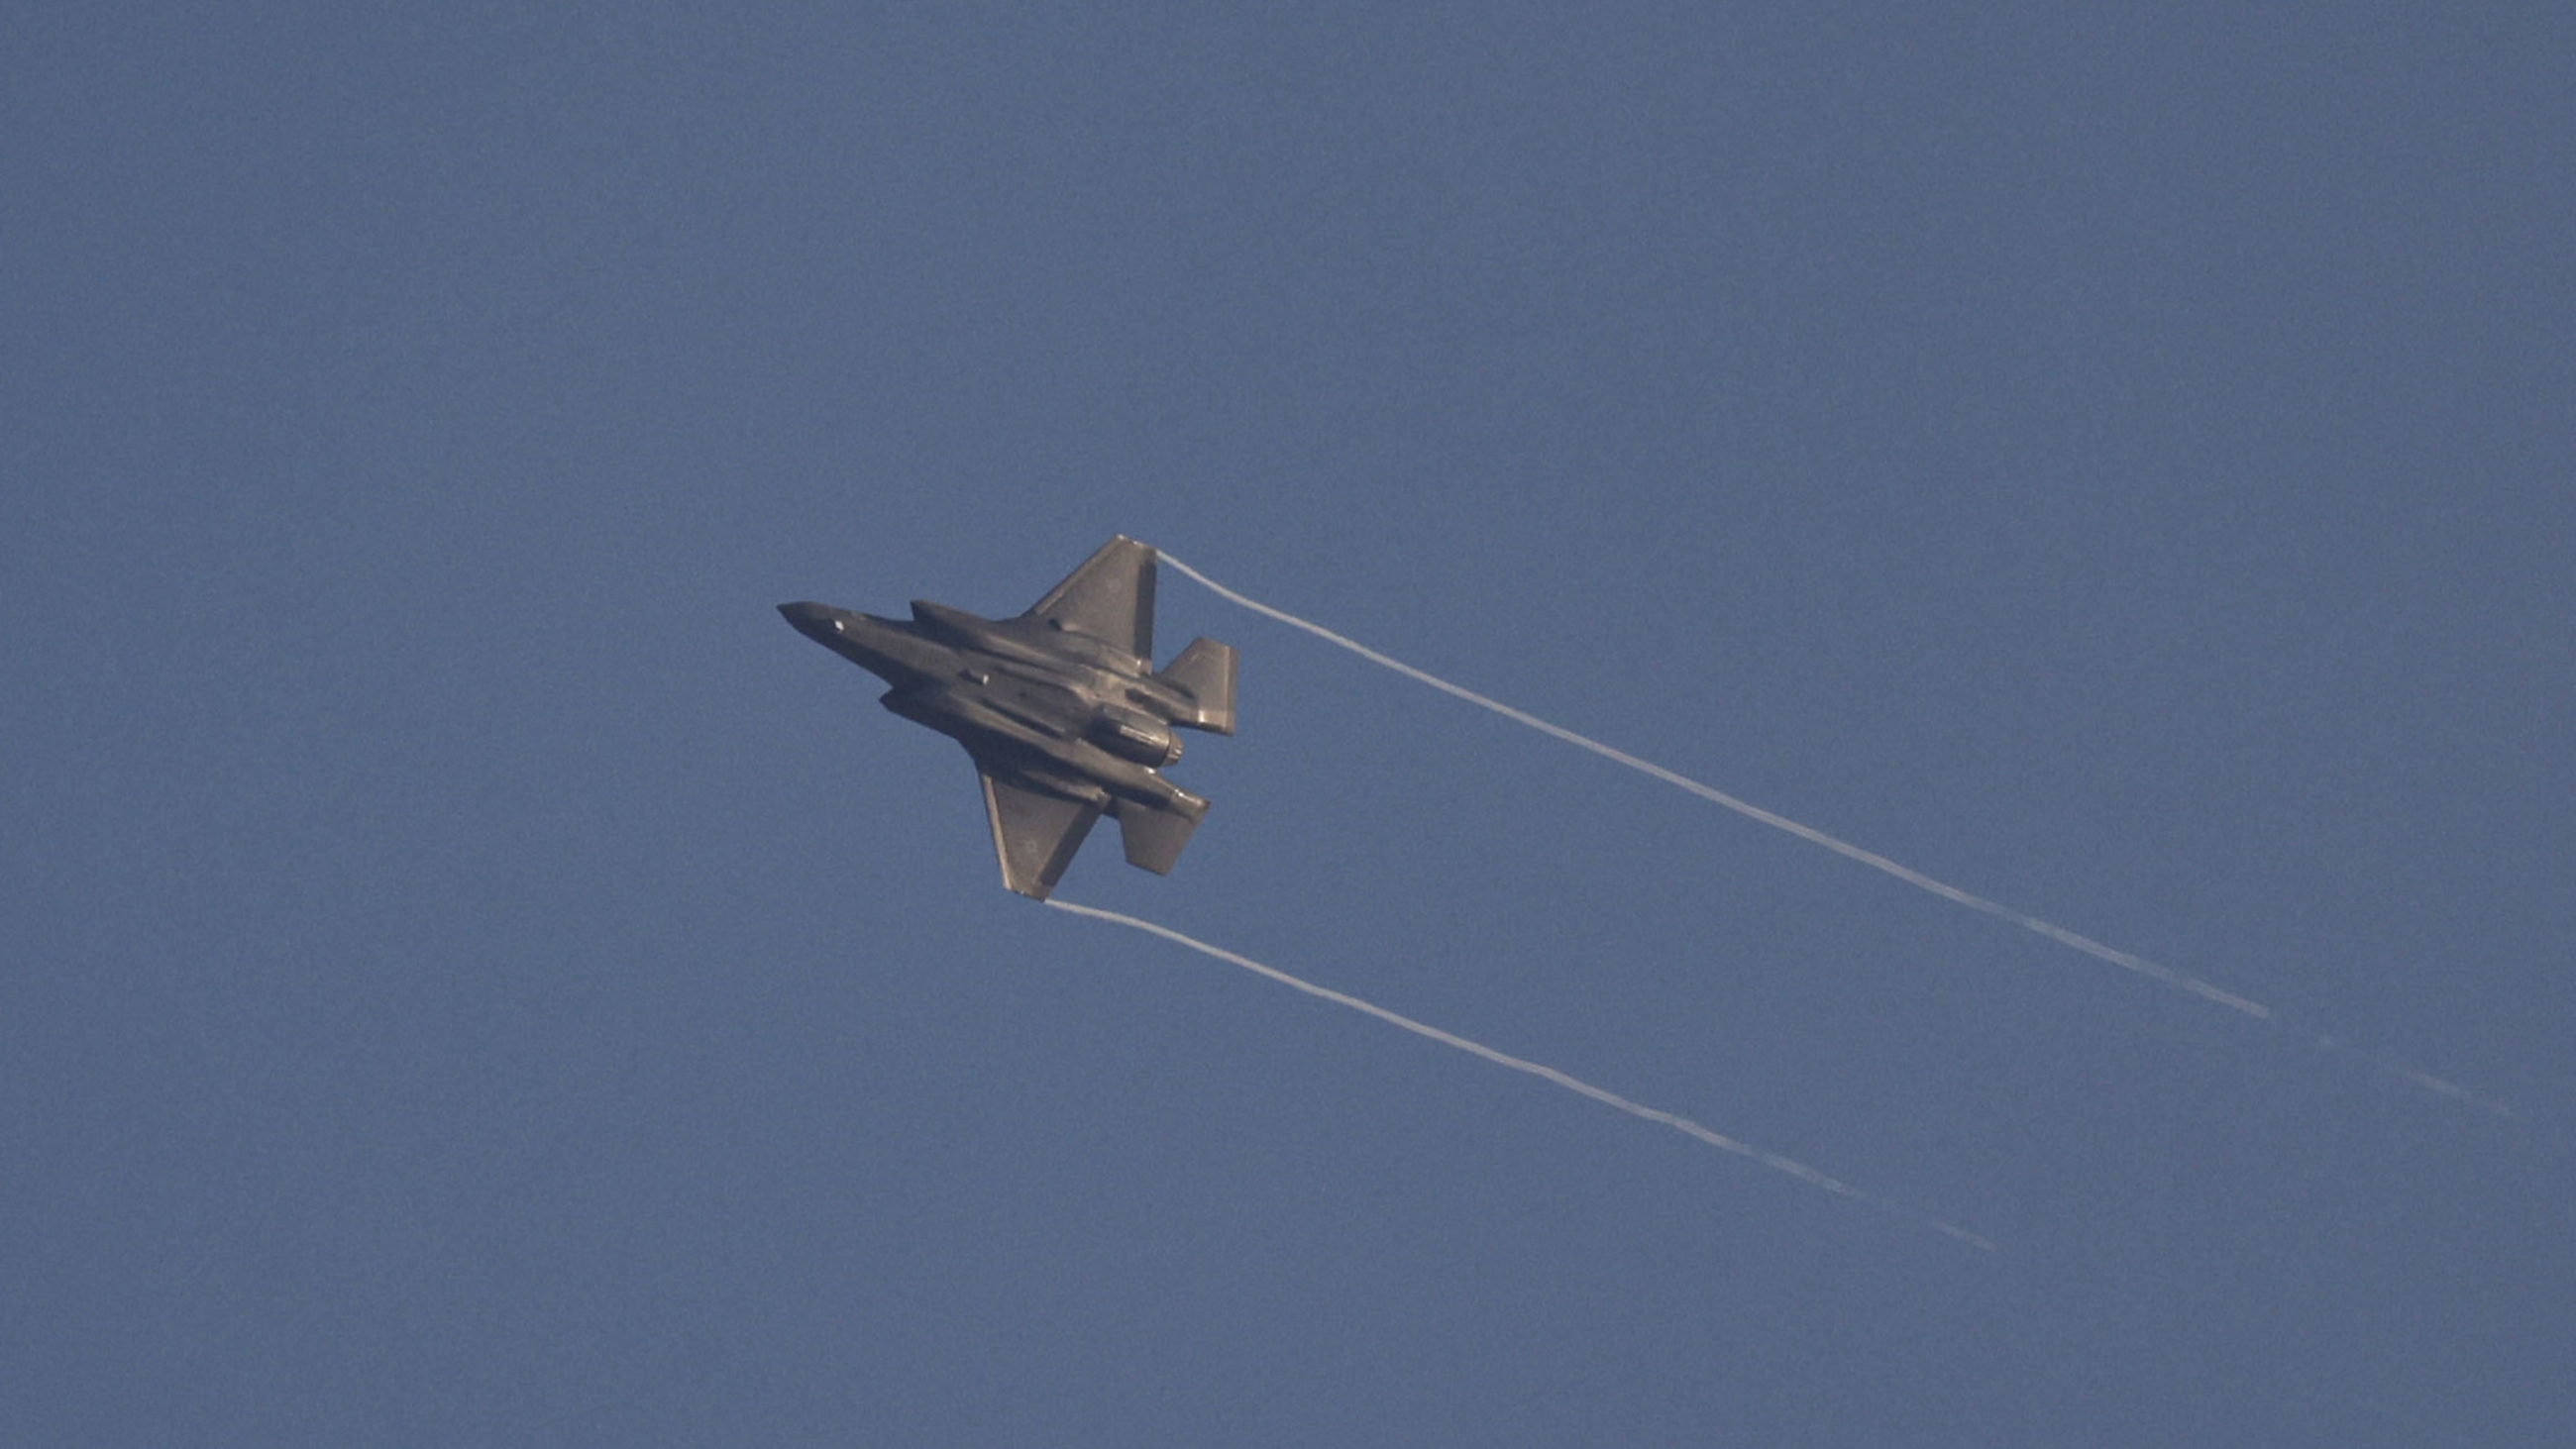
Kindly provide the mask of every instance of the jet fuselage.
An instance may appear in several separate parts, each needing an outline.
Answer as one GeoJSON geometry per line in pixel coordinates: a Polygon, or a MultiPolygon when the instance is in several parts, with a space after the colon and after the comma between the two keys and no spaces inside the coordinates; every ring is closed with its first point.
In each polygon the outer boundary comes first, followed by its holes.
{"type": "Polygon", "coordinates": [[[974,761],[1004,885],[1020,895],[1045,900],[1101,816],[1117,819],[1128,863],[1159,874],[1170,872],[1210,805],[1157,773],[1181,757],[1175,727],[1228,735],[1234,733],[1237,655],[1228,645],[1196,638],[1159,671],[1152,666],[1157,557],[1150,545],[1114,536],[1022,615],[998,621],[926,600],[913,601],[911,620],[890,619],[809,602],[780,605],[778,610],[799,632],[879,676],[890,686],[881,701],[890,711],[959,740],[974,761]]]}
{"type": "Polygon", "coordinates": [[[1207,803],[1155,773],[1181,756],[1172,725],[1198,722],[1199,702],[1150,674],[1150,663],[1095,639],[1023,620],[997,621],[925,600],[912,603],[913,620],[895,620],[813,603],[782,604],[779,612],[803,634],[882,678],[891,686],[880,701],[888,710],[957,739],[978,757],[1009,761],[1024,780],[1066,798],[1108,807],[1112,798],[1199,819],[1207,803]]]}

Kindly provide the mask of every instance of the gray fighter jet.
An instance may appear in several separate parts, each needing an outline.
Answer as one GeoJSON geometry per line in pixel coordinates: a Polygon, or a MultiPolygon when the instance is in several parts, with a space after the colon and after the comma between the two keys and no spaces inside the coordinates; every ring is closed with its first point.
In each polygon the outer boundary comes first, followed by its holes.
{"type": "Polygon", "coordinates": [[[1128,862],[1160,874],[1169,872],[1210,803],[1166,781],[1158,772],[1182,754],[1173,726],[1229,735],[1235,730],[1236,653],[1224,644],[1197,638],[1160,672],[1151,666],[1157,555],[1151,547],[1120,535],[1108,542],[1026,613],[995,621],[925,600],[913,600],[909,622],[803,602],[780,605],[779,612],[801,633],[883,678],[893,687],[880,700],[888,710],[958,739],[976,763],[1004,883],[1012,891],[1043,901],[1103,812],[1119,819],[1128,862]]]}

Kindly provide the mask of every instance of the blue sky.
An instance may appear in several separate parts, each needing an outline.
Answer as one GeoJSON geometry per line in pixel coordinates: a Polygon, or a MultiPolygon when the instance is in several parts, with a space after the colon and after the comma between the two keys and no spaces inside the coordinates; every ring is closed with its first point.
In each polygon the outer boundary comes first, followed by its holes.
{"type": "Polygon", "coordinates": [[[2564,1431],[2576,1310],[2576,890],[2576,371],[2576,21],[2546,5],[1699,7],[463,8],[23,7],[0,28],[0,808],[0,1437],[24,1443],[2511,1444],[2564,1431]],[[1062,886],[1788,1156],[1995,1240],[1994,1255],[1158,941],[1030,906],[998,887],[967,762],[777,620],[780,600],[1015,612],[1118,531],[1398,657],[1996,900],[2271,1006],[2263,1025],[1969,911],[1452,700],[1165,576],[1159,637],[1242,649],[1242,733],[1194,740],[1173,777],[1217,803],[1173,877],[1144,876],[1096,841],[1062,886]],[[2512,1122],[2418,1089],[2323,1035],[2510,1105],[2512,1122]]]}

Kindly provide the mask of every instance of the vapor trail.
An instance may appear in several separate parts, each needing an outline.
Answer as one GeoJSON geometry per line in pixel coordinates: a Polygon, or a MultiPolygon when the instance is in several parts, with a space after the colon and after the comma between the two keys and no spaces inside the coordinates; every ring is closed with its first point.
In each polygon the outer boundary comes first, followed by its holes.
{"type": "MultiPolygon", "coordinates": [[[[1704,1143],[1750,1159],[1822,1190],[1910,1217],[1922,1217],[1893,1202],[1862,1191],[1819,1170],[1724,1135],[1674,1113],[1651,1108],[1546,1066],[1520,1058],[1415,1020],[1347,994],[1310,983],[1272,967],[1157,924],[1132,916],[1051,898],[1045,904],[1077,915],[1120,924],[1173,942],[1237,966],[1311,996],[1353,1009],[1415,1034],[1546,1081],[1639,1118],[1673,1128],[1704,1143]]],[[[1924,1219],[1935,1230],[1988,1252],[1996,1251],[1992,1241],[1936,1218],[1924,1219]]]]}
{"type": "MultiPolygon", "coordinates": [[[[1230,602],[1313,635],[1400,674],[1882,872],[1919,889],[2042,936],[2101,960],[2258,1020],[2273,1021],[2273,1009],[2195,977],[1935,879],[1888,858],[1728,794],[1716,788],[1421,670],[1315,623],[1253,599],[1220,584],[1170,554],[1157,550],[1161,561],[1230,602]]],[[[2473,1104],[2509,1119],[2515,1115],[2509,1108],[2428,1073],[2371,1058],[2383,1070],[2435,1093],[2473,1104]]],[[[2354,1050],[2330,1037],[2319,1037],[2320,1047],[2354,1050]]]]}

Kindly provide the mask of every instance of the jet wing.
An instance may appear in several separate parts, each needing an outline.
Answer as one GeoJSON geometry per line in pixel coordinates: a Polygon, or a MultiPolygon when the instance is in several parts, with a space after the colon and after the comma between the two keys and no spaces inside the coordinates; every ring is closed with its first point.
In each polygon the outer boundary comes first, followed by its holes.
{"type": "Polygon", "coordinates": [[[1095,638],[1142,658],[1151,658],[1156,578],[1156,550],[1122,535],[1108,542],[1022,616],[1095,638]]]}
{"type": "Polygon", "coordinates": [[[1015,892],[1042,901],[1049,895],[1102,813],[1102,804],[1069,799],[1032,789],[998,776],[979,759],[978,766],[985,803],[1005,886],[1015,892]]]}

